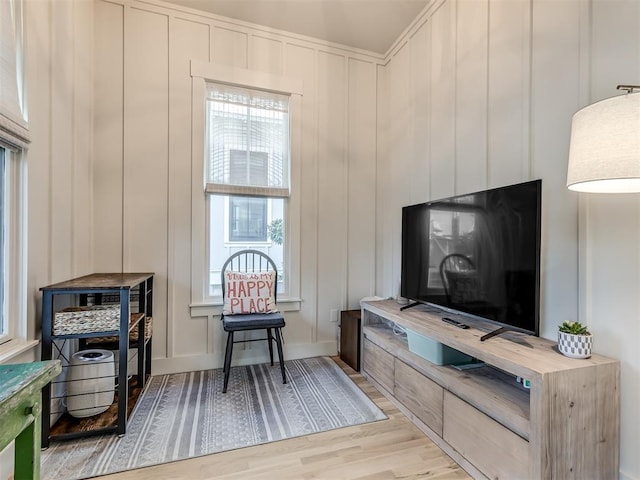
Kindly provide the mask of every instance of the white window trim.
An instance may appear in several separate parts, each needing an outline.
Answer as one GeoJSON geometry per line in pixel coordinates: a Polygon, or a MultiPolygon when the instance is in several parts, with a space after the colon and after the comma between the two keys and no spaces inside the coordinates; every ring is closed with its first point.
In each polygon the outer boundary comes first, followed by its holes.
{"type": "Polygon", "coordinates": [[[290,170],[291,188],[287,208],[288,213],[285,234],[288,239],[288,247],[285,251],[289,282],[287,295],[278,295],[278,306],[281,311],[299,311],[301,302],[300,294],[300,174],[303,82],[299,79],[279,76],[261,72],[191,60],[192,94],[192,197],[191,300],[190,309],[192,317],[219,315],[222,310],[222,299],[208,299],[208,274],[207,222],[208,215],[205,191],[204,161],[205,133],[205,85],[207,81],[232,84],[247,88],[266,90],[290,95],[290,125],[291,133],[290,170]]]}
{"type": "Polygon", "coordinates": [[[7,182],[9,186],[7,198],[7,216],[9,236],[5,239],[7,259],[6,269],[3,273],[7,288],[6,293],[6,308],[5,313],[9,321],[9,332],[10,339],[0,345],[0,364],[38,344],[37,340],[27,341],[27,251],[26,247],[27,231],[27,191],[26,186],[27,178],[26,151],[11,151],[7,167],[7,182]]]}
{"type": "Polygon", "coordinates": [[[0,84],[5,87],[0,104],[0,144],[10,152],[7,158],[7,183],[6,210],[9,235],[5,239],[6,257],[5,270],[0,273],[4,276],[6,305],[4,313],[9,322],[7,340],[0,344],[0,363],[5,362],[38,345],[38,340],[28,340],[27,313],[27,163],[27,149],[30,139],[27,117],[26,78],[25,74],[26,62],[24,44],[24,16],[22,0],[15,0],[11,2],[0,2],[0,44],[2,48],[0,52],[0,84]]]}

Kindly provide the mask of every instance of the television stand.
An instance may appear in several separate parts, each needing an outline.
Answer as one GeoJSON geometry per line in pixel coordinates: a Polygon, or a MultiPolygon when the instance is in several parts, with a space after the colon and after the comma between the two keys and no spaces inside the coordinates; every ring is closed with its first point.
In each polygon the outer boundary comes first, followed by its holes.
{"type": "Polygon", "coordinates": [[[619,422],[620,361],[594,354],[587,360],[570,359],[557,352],[555,341],[528,335],[526,349],[505,336],[483,343],[478,340],[487,332],[487,322],[472,318],[464,318],[470,328],[464,330],[441,321],[442,314],[415,309],[402,312],[394,300],[362,302],[362,374],[389,399],[420,429],[475,479],[493,478],[550,480],[554,479],[619,478],[619,422]],[[406,339],[394,333],[394,326],[403,327],[484,363],[460,369],[452,365],[436,365],[411,350],[406,339]],[[517,381],[518,377],[528,380],[529,389],[517,381]]]}

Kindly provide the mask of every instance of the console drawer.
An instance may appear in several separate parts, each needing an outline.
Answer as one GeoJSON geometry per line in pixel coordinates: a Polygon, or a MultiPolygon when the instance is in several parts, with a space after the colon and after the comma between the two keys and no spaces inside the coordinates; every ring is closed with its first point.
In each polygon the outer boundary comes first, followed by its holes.
{"type": "Polygon", "coordinates": [[[464,457],[490,478],[501,478],[513,480],[525,480],[529,478],[529,443],[505,427],[449,392],[444,391],[443,438],[464,457]]]}
{"type": "Polygon", "coordinates": [[[369,340],[365,338],[363,343],[364,351],[363,364],[364,362],[364,370],[391,393],[394,393],[394,357],[390,354],[369,340]]]}
{"type": "Polygon", "coordinates": [[[424,423],[439,436],[442,437],[443,395],[443,388],[414,369],[401,361],[396,359],[395,370],[395,397],[420,419],[424,423]]]}

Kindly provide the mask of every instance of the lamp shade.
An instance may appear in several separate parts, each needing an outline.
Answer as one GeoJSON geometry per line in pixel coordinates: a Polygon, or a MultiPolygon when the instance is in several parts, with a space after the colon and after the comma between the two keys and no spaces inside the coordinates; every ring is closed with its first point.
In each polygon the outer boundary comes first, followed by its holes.
{"type": "Polygon", "coordinates": [[[629,93],[597,102],[580,110],[573,116],[570,145],[567,184],[568,188],[576,191],[600,193],[625,193],[640,192],[640,93],[629,93]]]}

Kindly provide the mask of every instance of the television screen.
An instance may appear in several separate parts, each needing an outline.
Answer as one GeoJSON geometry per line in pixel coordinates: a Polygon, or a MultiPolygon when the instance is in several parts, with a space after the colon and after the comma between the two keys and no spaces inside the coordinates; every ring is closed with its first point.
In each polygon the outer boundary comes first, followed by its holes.
{"type": "Polygon", "coordinates": [[[432,304],[492,321],[503,327],[535,335],[539,333],[540,233],[541,225],[541,179],[523,183],[404,207],[402,213],[402,250],[401,295],[416,302],[432,304]]]}

